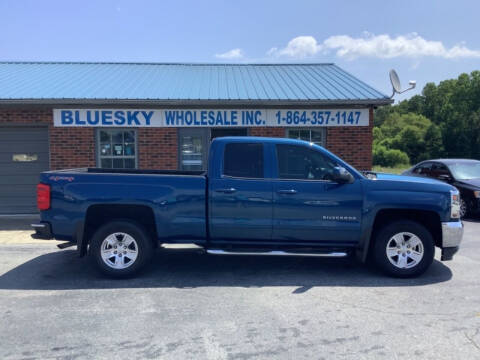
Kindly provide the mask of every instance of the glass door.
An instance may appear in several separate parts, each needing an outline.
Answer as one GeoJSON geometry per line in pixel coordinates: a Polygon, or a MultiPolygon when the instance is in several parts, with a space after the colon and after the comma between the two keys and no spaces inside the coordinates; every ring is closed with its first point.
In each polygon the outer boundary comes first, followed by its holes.
{"type": "Polygon", "coordinates": [[[183,129],[179,129],[179,166],[180,170],[205,170],[206,166],[208,150],[208,145],[209,129],[183,129]]]}

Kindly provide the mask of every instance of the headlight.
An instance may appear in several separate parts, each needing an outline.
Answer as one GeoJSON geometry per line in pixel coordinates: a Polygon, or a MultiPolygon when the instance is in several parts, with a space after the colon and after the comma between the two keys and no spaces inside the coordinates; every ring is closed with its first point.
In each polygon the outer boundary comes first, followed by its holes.
{"type": "Polygon", "coordinates": [[[451,195],[451,218],[457,219],[460,218],[460,196],[458,190],[452,190],[450,191],[451,195]]]}
{"type": "Polygon", "coordinates": [[[475,198],[480,198],[480,191],[473,191],[475,198]]]}

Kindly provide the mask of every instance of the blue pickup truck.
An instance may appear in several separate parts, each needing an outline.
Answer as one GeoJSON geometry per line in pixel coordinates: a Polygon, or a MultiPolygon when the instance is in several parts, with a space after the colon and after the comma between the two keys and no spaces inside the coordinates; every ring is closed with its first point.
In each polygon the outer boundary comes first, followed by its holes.
{"type": "Polygon", "coordinates": [[[101,271],[115,277],[129,276],[141,269],[161,245],[189,243],[202,247],[206,253],[220,255],[265,255],[340,257],[355,255],[363,262],[372,261],[387,274],[399,277],[409,277],[421,274],[432,264],[436,247],[441,248],[441,260],[451,260],[458,249],[463,233],[463,226],[460,220],[458,191],[450,185],[431,179],[381,174],[366,176],[325,149],[312,143],[289,139],[245,137],[226,137],[213,140],[210,148],[207,172],[105,169],[90,168],[43,172],[37,190],[37,199],[42,221],[33,225],[35,238],[65,240],[60,248],[75,245],[80,256],[88,254],[101,271]]]}

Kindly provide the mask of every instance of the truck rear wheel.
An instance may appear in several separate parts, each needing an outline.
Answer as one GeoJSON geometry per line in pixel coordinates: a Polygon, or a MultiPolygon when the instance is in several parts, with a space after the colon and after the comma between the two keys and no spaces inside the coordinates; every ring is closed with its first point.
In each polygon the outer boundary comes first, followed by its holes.
{"type": "Polygon", "coordinates": [[[376,236],[373,252],[374,258],[376,264],[382,271],[391,276],[398,277],[411,277],[418,276],[425,272],[432,263],[434,256],[434,242],[431,234],[425,227],[418,223],[407,220],[403,220],[390,223],[381,229],[376,236]]]}
{"type": "Polygon", "coordinates": [[[100,227],[94,234],[90,244],[89,253],[95,264],[100,271],[112,277],[123,277],[130,276],[137,272],[148,263],[153,253],[153,247],[152,242],[146,231],[139,225],[129,221],[119,221],[110,222],[100,227]]]}

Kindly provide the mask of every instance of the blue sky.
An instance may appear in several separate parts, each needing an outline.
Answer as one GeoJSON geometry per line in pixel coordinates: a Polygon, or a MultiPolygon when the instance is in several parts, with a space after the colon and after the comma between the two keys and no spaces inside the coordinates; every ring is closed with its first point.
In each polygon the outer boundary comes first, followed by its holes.
{"type": "Polygon", "coordinates": [[[396,69],[405,88],[409,80],[416,80],[418,85],[416,90],[394,98],[402,99],[420,91],[427,82],[436,82],[457,76],[461,73],[480,69],[480,29],[478,25],[480,1],[428,1],[424,0],[380,1],[278,1],[247,0],[237,1],[88,1],[43,1],[0,0],[0,61],[108,61],[131,62],[333,62],[385,93],[392,94],[387,72],[392,68],[396,69]]]}

